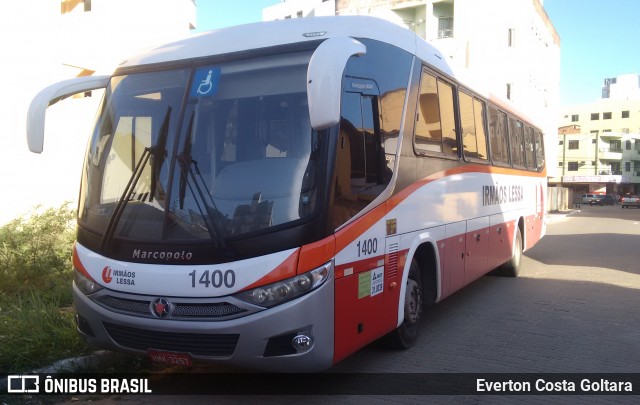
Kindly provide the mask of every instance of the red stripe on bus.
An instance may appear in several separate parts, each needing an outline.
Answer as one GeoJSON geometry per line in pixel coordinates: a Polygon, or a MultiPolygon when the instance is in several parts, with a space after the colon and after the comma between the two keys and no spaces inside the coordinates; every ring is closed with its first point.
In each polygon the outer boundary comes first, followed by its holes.
{"type": "Polygon", "coordinates": [[[91,280],[95,282],[95,281],[89,274],[82,262],[77,251],[77,242],[75,242],[73,246],[72,260],[74,268],[81,273],[86,277],[91,280]]]}
{"type": "Polygon", "coordinates": [[[314,243],[303,246],[301,250],[298,273],[303,273],[326,263],[380,220],[385,217],[387,213],[400,204],[420,188],[431,182],[450,176],[467,173],[490,173],[507,175],[535,177],[546,178],[546,170],[542,172],[530,172],[509,168],[504,168],[487,165],[466,165],[433,174],[417,181],[408,186],[401,191],[350,224],[339,230],[336,234],[314,243]]]}
{"type": "Polygon", "coordinates": [[[335,273],[335,278],[345,277],[345,270],[351,269],[351,273],[346,275],[356,274],[374,269],[380,267],[384,266],[385,254],[367,258],[360,260],[339,265],[336,266],[335,273]]]}
{"type": "Polygon", "coordinates": [[[243,291],[252,289],[261,286],[269,284],[295,276],[298,265],[298,261],[300,252],[300,249],[296,249],[294,252],[273,270],[258,280],[243,289],[243,291]]]}

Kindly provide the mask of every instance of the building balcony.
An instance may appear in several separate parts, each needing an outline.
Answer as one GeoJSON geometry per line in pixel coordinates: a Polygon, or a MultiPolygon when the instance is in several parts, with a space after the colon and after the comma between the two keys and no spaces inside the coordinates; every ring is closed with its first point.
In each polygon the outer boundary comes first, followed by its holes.
{"type": "Polygon", "coordinates": [[[622,160],[622,149],[620,148],[599,148],[599,153],[598,158],[603,161],[618,161],[622,160]]]}
{"type": "Polygon", "coordinates": [[[600,135],[600,139],[607,141],[610,140],[620,140],[623,138],[624,134],[621,132],[602,132],[600,135]]]}

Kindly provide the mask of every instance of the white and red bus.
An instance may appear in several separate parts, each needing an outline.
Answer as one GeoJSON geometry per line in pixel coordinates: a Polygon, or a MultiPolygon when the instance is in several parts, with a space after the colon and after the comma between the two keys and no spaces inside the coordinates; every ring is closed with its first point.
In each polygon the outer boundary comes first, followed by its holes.
{"type": "Polygon", "coordinates": [[[416,340],[424,307],[438,302],[490,271],[516,276],[522,252],[544,236],[546,177],[542,131],[504,102],[462,83],[437,50],[406,29],[371,17],[324,17],[257,23],[210,32],[160,47],[123,62],[111,76],[83,77],[55,84],[41,91],[32,102],[28,118],[28,140],[31,151],[42,152],[46,106],[72,94],[99,88],[106,88],[90,139],[82,172],[74,260],[74,298],[79,332],[89,343],[113,350],[144,354],[173,363],[189,363],[194,359],[265,370],[324,370],[380,337],[397,347],[409,348],[416,340]]]}

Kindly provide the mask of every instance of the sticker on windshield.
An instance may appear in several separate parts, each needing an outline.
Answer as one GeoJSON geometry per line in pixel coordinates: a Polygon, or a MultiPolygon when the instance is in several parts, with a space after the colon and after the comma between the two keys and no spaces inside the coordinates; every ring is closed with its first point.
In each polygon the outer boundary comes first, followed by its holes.
{"type": "Polygon", "coordinates": [[[205,68],[199,68],[195,73],[190,93],[191,98],[211,97],[217,94],[220,75],[220,67],[207,67],[205,68]]]}

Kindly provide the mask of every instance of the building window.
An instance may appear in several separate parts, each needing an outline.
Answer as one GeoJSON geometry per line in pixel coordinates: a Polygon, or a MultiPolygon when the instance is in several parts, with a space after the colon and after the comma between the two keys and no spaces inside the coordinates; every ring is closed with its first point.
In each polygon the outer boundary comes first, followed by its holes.
{"type": "Polygon", "coordinates": [[[621,141],[619,140],[611,140],[609,144],[610,148],[610,152],[620,153],[622,152],[622,148],[621,141]]]}
{"type": "Polygon", "coordinates": [[[624,118],[629,118],[629,112],[628,110],[626,111],[622,111],[622,113],[621,117],[624,118]]]}
{"type": "Polygon", "coordinates": [[[297,18],[301,18],[303,17],[303,13],[302,11],[298,11],[297,14],[297,18]]]}
{"type": "Polygon", "coordinates": [[[449,38],[453,38],[453,17],[440,17],[438,20],[438,39],[449,38]]]}
{"type": "Polygon", "coordinates": [[[577,163],[579,162],[568,162],[568,171],[578,171],[579,164],[577,163]]]}
{"type": "Polygon", "coordinates": [[[560,140],[559,143],[559,145],[563,145],[564,144],[563,140],[560,140]]]}
{"type": "Polygon", "coordinates": [[[558,167],[562,167],[563,166],[563,162],[558,162],[558,167]]]}
{"type": "Polygon", "coordinates": [[[571,117],[571,122],[578,122],[579,120],[579,115],[577,114],[573,114],[571,117]]]}
{"type": "Polygon", "coordinates": [[[575,150],[579,149],[579,141],[577,140],[570,140],[568,145],[568,149],[571,150],[575,150]]]}
{"type": "Polygon", "coordinates": [[[625,164],[625,172],[630,172],[631,170],[631,162],[627,162],[623,163],[625,164]]]}
{"type": "Polygon", "coordinates": [[[599,120],[600,114],[598,113],[591,113],[591,120],[599,120]]]}
{"type": "Polygon", "coordinates": [[[625,143],[625,148],[626,150],[630,150],[632,149],[631,146],[631,140],[626,140],[625,143]]]}
{"type": "Polygon", "coordinates": [[[510,47],[514,47],[515,45],[515,29],[513,28],[509,28],[508,33],[508,46],[510,47]]]}
{"type": "Polygon", "coordinates": [[[597,140],[596,139],[592,139],[592,144],[596,144],[597,142],[597,140]]]}
{"type": "Polygon", "coordinates": [[[604,112],[603,115],[603,120],[608,120],[612,118],[612,113],[610,112],[604,112]]]}
{"type": "Polygon", "coordinates": [[[506,98],[510,100],[511,98],[512,84],[508,83],[506,85],[506,98]]]}

